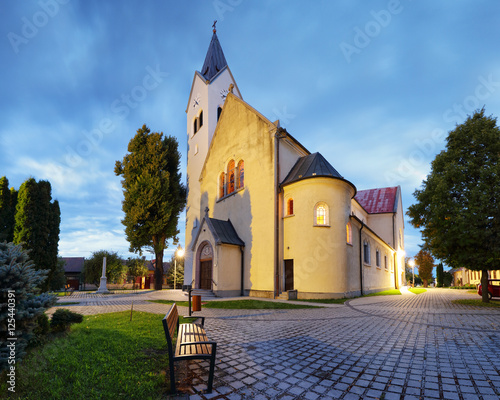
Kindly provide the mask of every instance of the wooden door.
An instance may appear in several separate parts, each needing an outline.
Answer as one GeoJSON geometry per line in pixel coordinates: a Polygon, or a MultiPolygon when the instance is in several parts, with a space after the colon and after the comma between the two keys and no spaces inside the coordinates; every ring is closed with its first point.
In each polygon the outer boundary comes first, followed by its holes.
{"type": "Polygon", "coordinates": [[[284,260],[285,264],[285,291],[294,289],[294,288],[293,258],[292,260],[284,260]]]}
{"type": "Polygon", "coordinates": [[[207,260],[209,261],[201,261],[200,264],[200,289],[204,289],[211,290],[212,288],[212,260],[207,260]]]}

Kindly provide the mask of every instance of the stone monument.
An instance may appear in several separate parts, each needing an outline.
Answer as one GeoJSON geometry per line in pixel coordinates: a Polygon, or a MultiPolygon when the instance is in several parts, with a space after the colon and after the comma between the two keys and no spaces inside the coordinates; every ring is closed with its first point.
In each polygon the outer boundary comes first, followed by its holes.
{"type": "Polygon", "coordinates": [[[106,257],[103,257],[103,264],[102,271],[102,275],[100,279],[100,285],[98,291],[97,289],[97,293],[109,293],[108,289],[107,288],[106,267],[106,257]]]}

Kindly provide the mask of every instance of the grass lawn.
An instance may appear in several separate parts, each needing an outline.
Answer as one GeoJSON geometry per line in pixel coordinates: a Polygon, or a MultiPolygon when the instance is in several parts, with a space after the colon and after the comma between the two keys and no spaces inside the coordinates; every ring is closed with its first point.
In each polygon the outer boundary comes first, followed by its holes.
{"type": "Polygon", "coordinates": [[[420,288],[411,288],[407,290],[411,292],[413,292],[411,293],[418,294],[425,293],[427,290],[428,289],[420,288]]]}
{"type": "Polygon", "coordinates": [[[492,300],[491,299],[489,303],[483,303],[481,299],[460,299],[456,300],[452,300],[452,303],[472,306],[483,307],[500,307],[500,301],[496,300],[492,300]]]}
{"type": "MultiPolygon", "coordinates": [[[[256,300],[248,299],[250,300],[239,300],[217,301],[212,301],[202,302],[202,308],[236,309],[294,309],[317,308],[317,306],[292,304],[288,303],[256,300]]],[[[173,304],[173,301],[165,300],[148,300],[152,302],[164,304],[173,304]]],[[[188,302],[175,302],[179,306],[188,306],[188,302]]]]}
{"type": "MultiPolygon", "coordinates": [[[[159,399],[167,393],[169,385],[165,372],[168,368],[168,355],[161,321],[164,316],[134,311],[132,323],[130,320],[130,311],[123,312],[85,316],[83,323],[73,325],[68,334],[62,334],[43,346],[30,350],[26,358],[16,365],[16,394],[8,398],[33,400],[47,399],[159,399]]],[[[1,374],[0,393],[7,393],[5,372],[1,374]]]]}
{"type": "Polygon", "coordinates": [[[368,294],[363,297],[377,296],[394,295],[401,295],[401,293],[399,289],[394,289],[392,290],[388,290],[375,293],[368,294]]]}

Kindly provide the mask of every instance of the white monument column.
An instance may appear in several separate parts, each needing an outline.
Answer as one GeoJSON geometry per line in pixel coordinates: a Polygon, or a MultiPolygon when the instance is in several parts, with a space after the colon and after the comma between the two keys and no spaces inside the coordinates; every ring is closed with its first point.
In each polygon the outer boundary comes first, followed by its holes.
{"type": "Polygon", "coordinates": [[[106,257],[103,257],[103,264],[102,271],[102,275],[100,279],[100,285],[98,291],[97,289],[97,293],[109,293],[109,291],[107,289],[106,267],[106,257]]]}

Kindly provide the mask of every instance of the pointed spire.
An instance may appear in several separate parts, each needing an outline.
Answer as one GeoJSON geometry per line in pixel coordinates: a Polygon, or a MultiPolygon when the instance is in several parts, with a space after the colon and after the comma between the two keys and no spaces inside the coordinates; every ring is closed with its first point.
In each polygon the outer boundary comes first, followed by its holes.
{"type": "Polygon", "coordinates": [[[201,74],[209,81],[222,69],[227,66],[226,60],[220,44],[216,34],[216,30],[215,25],[217,21],[214,21],[213,30],[213,34],[206,56],[203,66],[201,70],[201,74]]]}

